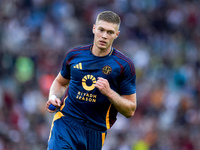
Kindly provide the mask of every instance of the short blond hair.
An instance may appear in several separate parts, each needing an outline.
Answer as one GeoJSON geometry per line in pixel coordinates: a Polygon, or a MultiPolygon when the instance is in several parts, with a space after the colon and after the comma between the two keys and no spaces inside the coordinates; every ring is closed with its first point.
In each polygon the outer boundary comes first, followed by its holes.
{"type": "Polygon", "coordinates": [[[104,11],[100,13],[99,13],[96,19],[96,23],[101,20],[104,21],[111,23],[116,24],[119,26],[120,26],[121,20],[119,16],[115,13],[111,11],[104,11]]]}

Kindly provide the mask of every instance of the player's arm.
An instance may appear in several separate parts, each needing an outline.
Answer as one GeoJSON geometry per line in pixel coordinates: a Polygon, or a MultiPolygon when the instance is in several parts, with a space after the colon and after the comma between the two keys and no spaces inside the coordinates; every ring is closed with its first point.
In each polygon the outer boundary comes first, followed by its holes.
{"type": "Polygon", "coordinates": [[[95,86],[99,89],[102,94],[108,97],[110,101],[121,114],[128,118],[133,116],[135,112],[136,108],[136,94],[124,95],[119,95],[118,93],[111,89],[109,83],[106,79],[99,77],[97,81],[95,86]]]}
{"type": "Polygon", "coordinates": [[[55,112],[55,110],[53,111],[49,109],[49,105],[51,104],[57,107],[60,107],[61,103],[61,100],[60,99],[63,95],[68,85],[70,80],[66,79],[59,73],[53,82],[50,88],[49,97],[49,98],[46,104],[46,109],[50,112],[55,112]]]}

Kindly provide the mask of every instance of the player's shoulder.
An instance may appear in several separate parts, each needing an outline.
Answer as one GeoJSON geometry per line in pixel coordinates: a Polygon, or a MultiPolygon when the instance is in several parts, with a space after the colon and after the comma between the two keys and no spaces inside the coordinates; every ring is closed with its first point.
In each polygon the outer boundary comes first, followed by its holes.
{"type": "Polygon", "coordinates": [[[135,67],[133,61],[127,56],[120,51],[116,49],[114,49],[113,54],[114,59],[115,59],[120,66],[123,66],[123,68],[127,68],[126,69],[131,71],[134,76],[135,72],[135,67]]]}
{"type": "Polygon", "coordinates": [[[113,57],[117,60],[121,62],[128,63],[129,65],[129,63],[133,65],[133,62],[130,58],[120,51],[114,48],[113,55],[113,57]]]}
{"type": "Polygon", "coordinates": [[[91,43],[90,45],[80,46],[74,48],[68,51],[70,52],[67,53],[78,53],[83,52],[89,50],[90,50],[91,46],[91,43]]]}
{"type": "Polygon", "coordinates": [[[67,52],[66,57],[70,57],[78,55],[84,53],[89,50],[90,50],[91,46],[92,45],[84,45],[86,46],[81,46],[75,47],[71,49],[67,52]]]}

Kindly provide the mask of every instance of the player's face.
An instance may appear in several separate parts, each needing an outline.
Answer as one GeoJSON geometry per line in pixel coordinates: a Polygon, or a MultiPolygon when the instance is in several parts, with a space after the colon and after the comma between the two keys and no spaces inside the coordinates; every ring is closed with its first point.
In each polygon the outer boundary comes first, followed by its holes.
{"type": "Polygon", "coordinates": [[[104,21],[101,20],[99,21],[93,26],[94,40],[94,44],[98,49],[103,50],[110,50],[113,42],[118,36],[119,34],[119,30],[118,32],[119,26],[116,24],[111,23],[104,21]]]}

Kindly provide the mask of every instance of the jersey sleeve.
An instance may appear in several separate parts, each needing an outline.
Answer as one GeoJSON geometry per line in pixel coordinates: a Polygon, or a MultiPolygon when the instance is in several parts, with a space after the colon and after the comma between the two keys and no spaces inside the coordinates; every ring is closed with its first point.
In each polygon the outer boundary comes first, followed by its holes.
{"type": "Polygon", "coordinates": [[[70,67],[69,62],[70,58],[70,54],[68,53],[65,58],[63,62],[62,67],[60,72],[63,77],[67,79],[70,79],[70,67]]]}
{"type": "Polygon", "coordinates": [[[134,64],[131,62],[127,64],[124,67],[124,71],[122,76],[122,80],[120,86],[120,94],[123,95],[128,95],[136,93],[136,77],[134,64]]]}

